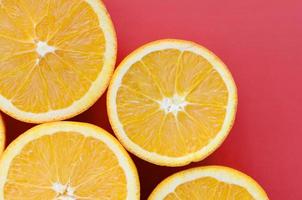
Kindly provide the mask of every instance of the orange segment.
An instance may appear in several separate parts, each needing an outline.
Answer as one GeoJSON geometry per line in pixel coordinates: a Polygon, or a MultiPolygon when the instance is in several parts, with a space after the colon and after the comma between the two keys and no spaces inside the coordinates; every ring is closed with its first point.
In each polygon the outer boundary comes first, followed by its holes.
{"type": "Polygon", "coordinates": [[[97,199],[102,197],[102,196],[113,199],[126,199],[127,195],[127,183],[124,171],[119,165],[118,161],[113,153],[107,148],[105,144],[100,144],[99,145],[97,141],[87,138],[82,147],[83,151],[83,156],[78,156],[77,160],[78,159],[82,159],[87,162],[81,162],[75,167],[72,175],[73,177],[71,180],[71,185],[75,185],[75,191],[76,196],[87,196],[87,194],[92,194],[88,197],[97,199]],[[98,182],[99,183],[105,183],[98,186],[94,185],[98,182]],[[99,152],[107,156],[98,156],[101,154],[99,152]],[[95,169],[95,166],[100,166],[99,168],[95,169]],[[108,192],[104,196],[104,191],[108,192]],[[84,171],[82,169],[90,169],[84,171]],[[106,162],[106,165],[102,164],[106,162]],[[111,176],[114,174],[114,177],[111,176]],[[93,154],[90,153],[93,152],[93,154]]]}
{"type": "Polygon", "coordinates": [[[129,156],[113,137],[100,128],[88,124],[67,122],[60,122],[56,123],[42,125],[31,129],[10,145],[3,158],[0,164],[0,171],[1,177],[7,177],[0,180],[0,198],[3,199],[102,199],[139,199],[139,188],[138,184],[137,173],[129,156]]]}
{"type": "Polygon", "coordinates": [[[16,57],[23,54],[30,53],[35,51],[35,45],[31,43],[27,43],[13,39],[9,39],[4,36],[1,36],[0,34],[0,47],[1,45],[0,54],[0,61],[4,61],[10,58],[16,57]]]}
{"type": "Polygon", "coordinates": [[[217,71],[212,71],[206,78],[197,85],[192,87],[191,91],[187,96],[187,100],[190,102],[195,102],[203,104],[211,104],[223,106],[226,106],[228,102],[228,91],[227,87],[222,78],[217,71]]]}
{"type": "Polygon", "coordinates": [[[56,53],[59,59],[63,61],[73,67],[75,71],[77,71],[85,76],[88,80],[92,82],[96,80],[97,78],[98,72],[102,70],[102,67],[104,63],[104,59],[102,55],[97,54],[93,53],[78,52],[70,51],[58,50],[56,53]],[[82,67],[85,66],[85,68],[82,67]]]}
{"type": "Polygon", "coordinates": [[[153,100],[139,93],[135,93],[135,90],[125,87],[122,86],[117,94],[119,103],[117,108],[121,118],[123,124],[127,124],[128,122],[135,121],[139,121],[144,118],[152,114],[158,110],[159,110],[159,107],[157,103],[153,100]]]}
{"type": "Polygon", "coordinates": [[[166,115],[165,116],[164,120],[162,120],[160,129],[157,134],[156,141],[161,141],[161,145],[160,146],[155,142],[153,142],[152,148],[150,148],[151,152],[153,148],[157,150],[154,152],[172,157],[176,157],[181,156],[187,153],[186,139],[182,132],[181,131],[178,126],[179,126],[178,122],[173,114],[170,113],[166,115]],[[170,148],[165,148],[168,147],[170,148]]]}
{"type": "Polygon", "coordinates": [[[158,149],[162,148],[163,144],[159,138],[159,133],[161,129],[162,123],[164,119],[164,114],[161,112],[156,112],[154,113],[150,113],[152,114],[146,116],[142,119],[123,124],[125,125],[124,126],[125,131],[129,132],[129,138],[134,141],[137,141],[139,146],[141,146],[149,150],[157,151],[157,149],[154,149],[154,146],[158,147],[158,149]]]}
{"type": "Polygon", "coordinates": [[[122,81],[122,85],[126,86],[136,92],[139,93],[144,96],[157,100],[161,99],[162,97],[161,91],[160,91],[158,86],[154,79],[152,78],[152,74],[144,64],[141,61],[134,64],[133,65],[130,71],[124,76],[122,81]]]}
{"type": "Polygon", "coordinates": [[[18,91],[14,96],[11,101],[16,107],[22,110],[33,113],[46,112],[50,109],[50,103],[48,99],[46,98],[48,94],[48,89],[46,85],[46,78],[42,71],[41,67],[38,64],[37,66],[33,66],[31,72],[30,70],[24,81],[22,85],[18,90],[18,91]],[[35,93],[35,95],[31,94],[35,93]]]}
{"type": "Polygon", "coordinates": [[[178,114],[178,129],[183,135],[183,136],[185,143],[184,145],[187,149],[187,151],[183,151],[181,155],[184,155],[189,153],[193,153],[205,146],[209,143],[210,139],[212,139],[214,136],[197,120],[193,118],[189,115],[186,113],[184,113],[183,112],[178,114]]]}
{"type": "Polygon", "coordinates": [[[17,0],[3,0],[2,2],[3,8],[6,12],[12,21],[15,25],[17,29],[22,30],[22,31],[26,36],[27,37],[22,36],[17,39],[23,40],[27,40],[32,43],[32,40],[37,40],[42,38],[37,38],[37,35],[35,31],[36,25],[40,23],[40,22],[44,17],[48,15],[48,9],[50,2],[50,0],[37,0],[39,1],[27,0],[23,1],[17,0]]]}
{"type": "Polygon", "coordinates": [[[36,31],[37,37],[41,38],[44,41],[48,41],[53,38],[54,35],[59,32],[60,29],[63,28],[63,22],[66,20],[70,19],[70,14],[74,11],[73,10],[79,6],[79,4],[83,3],[83,0],[78,1],[72,0],[73,1],[63,0],[50,0],[46,11],[43,16],[43,18],[39,19],[41,20],[36,22],[36,31]],[[69,15],[66,15],[67,12],[69,15]]]}
{"type": "Polygon", "coordinates": [[[230,199],[237,200],[254,200],[254,198],[249,194],[247,190],[240,186],[221,182],[214,178],[208,177],[204,178],[200,178],[193,181],[186,182],[176,187],[175,192],[171,194],[164,198],[166,200],[171,200],[180,198],[183,199],[189,199],[189,196],[193,196],[190,199],[206,200],[213,199],[226,200],[230,199]]]}
{"type": "Polygon", "coordinates": [[[232,78],[225,65],[212,53],[203,47],[191,42],[178,40],[160,40],[146,45],[133,52],[121,63],[115,73],[108,92],[108,114],[115,133],[127,149],[141,158],[158,165],[179,166],[203,159],[217,148],[228,134],[234,120],[237,101],[236,87],[232,78]]]}
{"type": "Polygon", "coordinates": [[[202,129],[209,133],[210,136],[213,137],[221,130],[226,113],[226,107],[211,105],[193,104],[189,104],[186,109],[187,114],[195,121],[199,121],[199,125],[203,127],[202,129]]]}
{"type": "Polygon", "coordinates": [[[93,9],[87,5],[87,3],[83,2],[75,7],[70,14],[70,16],[63,21],[60,27],[50,40],[48,43],[61,49],[75,51],[91,52],[101,54],[101,56],[104,52],[104,45],[105,41],[103,32],[100,30],[99,26],[98,17],[95,13],[93,9]]]}
{"type": "Polygon", "coordinates": [[[33,34],[33,25],[31,21],[29,19],[27,15],[21,7],[20,9],[20,4],[15,0],[10,1],[6,0],[2,0],[4,1],[1,1],[0,10],[0,17],[1,21],[0,26],[0,35],[5,37],[21,41],[29,41],[32,39],[29,34],[33,34]]]}
{"type": "Polygon", "coordinates": [[[114,67],[116,55],[116,40],[112,23],[104,5],[98,0],[21,0],[2,0],[0,8],[0,45],[5,47],[0,50],[0,97],[0,109],[12,116],[22,121],[38,123],[69,118],[89,108],[105,90],[114,67]]]}
{"type": "Polygon", "coordinates": [[[52,103],[55,106],[51,109],[56,109],[63,108],[72,104],[75,100],[79,100],[87,91],[91,85],[91,81],[87,79],[85,73],[77,70],[78,69],[64,60],[59,56],[50,54],[45,57],[45,64],[49,67],[47,68],[41,67],[46,73],[53,76],[53,78],[48,80],[49,81],[47,85],[53,87],[49,87],[49,91],[50,99],[52,99],[52,103]],[[64,95],[63,99],[56,98],[55,95],[60,94],[64,95]],[[56,80],[58,85],[56,86],[49,82],[56,80]],[[57,92],[53,91],[57,89],[57,92]]]}
{"type": "Polygon", "coordinates": [[[168,50],[156,51],[151,53],[143,57],[141,60],[149,70],[157,83],[162,90],[163,94],[168,97],[173,96],[175,90],[175,86],[176,72],[179,60],[181,53],[179,50],[173,49],[166,49],[168,50]]]}
{"type": "MultiPolygon", "coordinates": [[[[21,13],[27,14],[28,18],[29,17],[33,24],[38,24],[44,17],[48,15],[48,13],[51,3],[52,5],[52,0],[32,0],[20,1],[21,0],[17,1],[23,9],[23,12],[21,13]]],[[[16,5],[15,3],[14,5],[16,5]]]]}
{"type": "Polygon", "coordinates": [[[178,199],[187,200],[226,200],[230,199],[235,200],[269,200],[265,192],[258,183],[248,176],[240,172],[230,168],[217,166],[210,166],[208,167],[203,167],[195,168],[179,172],[169,177],[160,183],[150,195],[149,200],[180,200],[178,199]]]}
{"type": "Polygon", "coordinates": [[[13,56],[4,60],[0,62],[0,92],[4,97],[8,99],[12,99],[15,95],[17,95],[16,91],[19,91],[23,84],[31,74],[34,68],[34,63],[36,62],[37,54],[34,52],[30,53],[26,53],[15,56],[13,56]],[[17,84],[15,83],[20,83],[21,81],[21,85],[17,84]]]}
{"type": "Polygon", "coordinates": [[[73,1],[63,0],[57,1],[57,0],[56,1],[52,1],[49,7],[49,11],[47,11],[53,15],[48,15],[48,17],[46,17],[47,22],[49,25],[47,37],[48,40],[52,39],[55,34],[58,33],[61,28],[63,28],[63,25],[64,21],[68,19],[73,12],[83,1],[84,0],[79,1],[71,0],[73,1]],[[65,14],[68,13],[68,15],[65,14]]]}
{"type": "Polygon", "coordinates": [[[214,70],[212,65],[204,58],[201,56],[189,51],[184,51],[181,56],[179,60],[179,65],[177,74],[176,87],[178,93],[182,95],[186,94],[189,92],[201,82],[214,70]]]}

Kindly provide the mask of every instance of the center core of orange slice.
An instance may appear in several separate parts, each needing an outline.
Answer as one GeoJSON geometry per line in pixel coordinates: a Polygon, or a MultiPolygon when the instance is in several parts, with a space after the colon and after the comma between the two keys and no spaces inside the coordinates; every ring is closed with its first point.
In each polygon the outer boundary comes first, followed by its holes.
{"type": "Polygon", "coordinates": [[[38,56],[43,57],[47,54],[50,53],[54,53],[56,49],[56,48],[47,44],[47,42],[42,41],[38,41],[36,44],[36,52],[40,55],[38,56]]]}
{"type": "Polygon", "coordinates": [[[75,198],[74,193],[75,190],[71,187],[68,185],[63,185],[60,183],[54,183],[52,189],[53,187],[53,189],[57,194],[57,199],[62,200],[76,200],[76,196],[75,198]]]}
{"type": "Polygon", "coordinates": [[[170,98],[166,97],[160,102],[159,101],[160,107],[161,109],[165,111],[166,114],[171,113],[173,113],[176,117],[178,113],[179,112],[184,111],[185,105],[186,107],[187,103],[185,100],[185,97],[177,95],[174,95],[174,96],[170,98]]]}

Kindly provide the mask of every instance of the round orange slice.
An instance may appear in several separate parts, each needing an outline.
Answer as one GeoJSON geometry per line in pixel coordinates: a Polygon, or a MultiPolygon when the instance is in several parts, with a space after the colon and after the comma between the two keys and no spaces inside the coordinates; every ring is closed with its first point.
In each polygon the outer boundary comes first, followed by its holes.
{"type": "Polygon", "coordinates": [[[38,200],[42,199],[57,200],[69,200],[116,199],[139,200],[139,183],[137,171],[133,162],[127,153],[114,137],[101,128],[86,123],[70,122],[55,122],[36,126],[20,136],[13,142],[9,146],[4,153],[0,162],[0,199],[25,199],[38,200]]]}
{"type": "Polygon", "coordinates": [[[5,128],[1,115],[0,116],[0,158],[1,156],[1,155],[4,149],[5,145],[5,128]]]}
{"type": "Polygon", "coordinates": [[[113,26],[105,7],[99,0],[1,0],[0,6],[0,109],[14,118],[27,122],[38,123],[66,119],[74,116],[86,110],[100,97],[107,87],[114,68],[116,57],[116,38],[113,26]]]}
{"type": "Polygon", "coordinates": [[[235,200],[268,200],[268,196],[258,183],[250,177],[236,170],[227,167],[217,166],[210,166],[206,167],[200,167],[187,170],[177,173],[169,177],[160,183],[151,194],[147,200],[210,200],[226,200],[230,199],[235,200]]]}
{"type": "Polygon", "coordinates": [[[232,127],[235,116],[237,101],[236,87],[233,79],[225,64],[209,50],[195,43],[187,41],[170,39],[157,41],[147,44],[130,54],[119,66],[115,72],[109,88],[107,99],[107,107],[110,121],[114,131],[119,139],[126,148],[137,156],[154,164],[170,166],[182,166],[194,161],[200,161],[220,146],[232,127]]]}

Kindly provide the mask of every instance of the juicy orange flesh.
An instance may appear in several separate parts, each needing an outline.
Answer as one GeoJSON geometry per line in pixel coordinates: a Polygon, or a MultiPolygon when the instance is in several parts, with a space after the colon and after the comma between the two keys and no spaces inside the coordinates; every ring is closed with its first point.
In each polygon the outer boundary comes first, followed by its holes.
{"type": "Polygon", "coordinates": [[[228,93],[226,85],[219,74],[207,60],[201,56],[189,51],[181,51],[173,49],[167,49],[150,53],[134,64],[130,68],[124,76],[116,98],[118,116],[128,137],[135,143],[150,152],[155,152],[162,155],[176,157],[181,156],[198,151],[210,142],[217,134],[221,128],[224,121],[228,99],[228,93]],[[171,112],[165,112],[160,106],[160,102],[165,98],[173,98],[175,95],[184,97],[187,104],[183,110],[178,112],[176,115],[171,112]]]}
{"type": "Polygon", "coordinates": [[[100,29],[98,17],[89,4],[83,0],[2,0],[0,6],[0,95],[11,101],[12,104],[19,109],[26,112],[39,113],[66,108],[76,101],[83,97],[102,70],[105,41],[103,31],[100,29]],[[46,42],[49,46],[54,47],[57,51],[48,53],[44,56],[40,56],[36,50],[38,42],[46,42]]]}
{"type": "Polygon", "coordinates": [[[5,199],[30,199],[34,200],[53,199],[61,196],[52,188],[55,183],[63,185],[67,185],[74,189],[74,197],[78,199],[84,198],[93,199],[125,199],[127,191],[126,178],[123,170],[120,166],[116,157],[106,144],[92,137],[86,137],[76,132],[57,132],[56,134],[43,136],[28,143],[16,157],[11,162],[7,178],[4,189],[4,195],[5,199]]]}
{"type": "Polygon", "coordinates": [[[178,199],[187,200],[254,200],[250,193],[244,188],[238,185],[231,184],[219,181],[217,179],[210,177],[203,177],[205,178],[200,178],[193,181],[187,182],[177,186],[173,193],[168,194],[163,200],[180,200],[178,199]]]}

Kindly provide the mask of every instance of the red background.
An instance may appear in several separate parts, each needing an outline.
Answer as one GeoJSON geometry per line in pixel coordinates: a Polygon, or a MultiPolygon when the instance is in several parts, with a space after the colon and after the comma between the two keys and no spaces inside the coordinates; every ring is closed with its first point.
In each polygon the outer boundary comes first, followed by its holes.
{"type": "MultiPolygon", "coordinates": [[[[272,200],[297,200],[302,199],[301,185],[302,173],[301,147],[302,143],[302,123],[301,119],[302,107],[301,79],[302,67],[302,0],[170,0],[104,0],[115,24],[118,38],[118,63],[129,53],[144,43],[163,38],[176,38],[192,40],[207,47],[218,55],[229,67],[233,74],[238,87],[239,102],[236,122],[229,136],[222,146],[214,153],[203,161],[190,165],[185,168],[202,165],[226,165],[240,170],[254,177],[265,189],[272,200]]],[[[184,168],[165,168],[156,166],[143,161],[133,156],[134,161],[137,165],[141,181],[142,199],[146,199],[148,195],[161,180],[171,174],[184,168]]],[[[112,133],[106,114],[105,95],[90,109],[72,120],[89,122],[99,125],[112,133]]],[[[4,115],[8,132],[8,143],[33,125],[18,122],[4,115]]]]}

